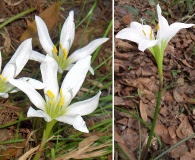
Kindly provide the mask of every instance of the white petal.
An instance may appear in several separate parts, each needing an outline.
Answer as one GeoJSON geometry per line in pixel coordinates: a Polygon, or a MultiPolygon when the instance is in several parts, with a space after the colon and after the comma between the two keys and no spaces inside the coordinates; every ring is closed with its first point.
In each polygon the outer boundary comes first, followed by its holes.
{"type": "Polygon", "coordinates": [[[16,65],[11,63],[7,63],[2,72],[2,76],[8,78],[14,78],[16,74],[16,65]]]}
{"type": "Polygon", "coordinates": [[[155,46],[157,44],[158,40],[141,40],[138,45],[138,49],[143,52],[145,49],[155,46]]]}
{"type": "Polygon", "coordinates": [[[42,54],[36,51],[32,51],[32,54],[31,54],[29,59],[32,60],[42,63],[44,60],[45,59],[45,55],[42,54]]]}
{"type": "Polygon", "coordinates": [[[58,120],[58,121],[72,125],[74,128],[82,132],[89,133],[89,132],[86,126],[85,122],[81,116],[79,115],[71,115],[67,116],[66,115],[58,117],[55,119],[58,120]]]}
{"type": "Polygon", "coordinates": [[[31,107],[30,107],[27,113],[27,117],[39,117],[44,118],[46,122],[50,122],[52,120],[50,116],[48,114],[41,110],[35,110],[31,107]]]}
{"type": "Polygon", "coordinates": [[[90,66],[91,56],[89,56],[77,62],[69,71],[64,79],[61,87],[65,100],[65,106],[67,106],[75,96],[79,90],[85,78],[90,66]]]}
{"type": "Polygon", "coordinates": [[[63,48],[65,48],[68,54],[68,51],[69,53],[70,48],[72,45],[75,35],[75,28],[74,17],[74,13],[75,12],[71,11],[70,10],[69,15],[66,20],[63,26],[61,31],[60,42],[62,44],[63,48]]]}
{"type": "Polygon", "coordinates": [[[8,80],[11,84],[15,86],[25,93],[29,98],[32,103],[38,108],[44,111],[46,109],[44,108],[45,102],[41,95],[34,89],[32,85],[27,82],[21,80],[17,80],[10,78],[8,80]]]}
{"type": "Polygon", "coordinates": [[[2,63],[2,59],[1,50],[0,52],[0,73],[1,71],[2,63]]]}
{"type": "Polygon", "coordinates": [[[40,17],[36,16],[35,15],[35,19],[37,27],[38,34],[40,42],[43,48],[46,52],[48,54],[51,56],[52,56],[52,51],[54,46],[53,42],[52,42],[50,37],[49,34],[46,24],[44,22],[40,17]]]}
{"type": "Polygon", "coordinates": [[[92,75],[94,75],[94,71],[92,67],[90,65],[89,70],[90,71],[92,75]]]}
{"type": "Polygon", "coordinates": [[[168,42],[179,30],[185,28],[189,28],[193,26],[195,24],[188,24],[176,22],[176,23],[171,24],[163,38],[164,40],[168,42]]]}
{"type": "Polygon", "coordinates": [[[158,3],[157,7],[158,21],[158,27],[157,38],[161,41],[162,40],[165,35],[166,37],[167,31],[169,27],[168,21],[161,15],[162,13],[161,9],[158,3]]]}
{"type": "Polygon", "coordinates": [[[8,75],[8,78],[9,77],[13,77],[12,74],[15,77],[19,74],[26,64],[32,52],[32,39],[28,39],[23,42],[22,43],[18,48],[15,53],[7,64],[4,68],[3,73],[1,74],[8,75]],[[10,66],[11,63],[15,68],[14,72],[12,68],[11,71],[9,68],[10,66]],[[10,75],[12,76],[10,76],[7,74],[9,73],[10,75]],[[5,73],[7,72],[8,72],[8,73],[5,73]]]}
{"type": "Polygon", "coordinates": [[[82,116],[83,115],[87,115],[91,113],[97,108],[99,101],[99,99],[101,92],[97,92],[99,93],[97,94],[93,97],[89,99],[82,101],[74,103],[69,106],[68,106],[67,110],[66,115],[72,115],[77,114],[82,116]]]}
{"type": "MultiPolygon", "coordinates": [[[[116,38],[118,38],[132,41],[138,43],[138,49],[142,51],[143,51],[148,48],[152,47],[157,44],[157,40],[156,40],[151,39],[150,41],[150,33],[147,32],[150,32],[150,26],[144,25],[145,27],[144,31],[146,34],[146,36],[144,36],[143,32],[142,34],[142,30],[137,30],[130,28],[126,28],[120,31],[116,36],[116,38]]],[[[136,26],[138,26],[138,28],[140,28],[139,23],[134,23],[133,28],[136,26]]]]}
{"type": "Polygon", "coordinates": [[[0,93],[0,97],[7,98],[9,97],[8,93],[0,93]]]}
{"type": "Polygon", "coordinates": [[[43,78],[43,83],[47,85],[46,86],[44,89],[45,95],[48,90],[50,90],[56,97],[58,96],[59,88],[57,78],[57,74],[58,66],[57,62],[53,58],[48,55],[47,55],[45,59],[41,64],[40,69],[41,67],[42,80],[43,78]]]}
{"type": "Polygon", "coordinates": [[[101,38],[94,40],[91,42],[86,46],[82,48],[77,50],[71,54],[67,60],[69,59],[71,62],[72,63],[73,63],[92,54],[100,45],[106,42],[109,38],[101,38]]]}
{"type": "Polygon", "coordinates": [[[46,87],[46,84],[45,84],[40,81],[36,80],[32,78],[26,77],[21,77],[23,78],[19,78],[19,80],[27,81],[29,83],[36,89],[42,89],[46,87]]]}

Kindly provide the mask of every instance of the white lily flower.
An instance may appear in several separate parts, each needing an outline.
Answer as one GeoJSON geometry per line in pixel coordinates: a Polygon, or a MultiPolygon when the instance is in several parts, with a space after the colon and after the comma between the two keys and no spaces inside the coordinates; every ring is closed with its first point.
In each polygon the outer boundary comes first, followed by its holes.
{"type": "MultiPolygon", "coordinates": [[[[64,70],[68,70],[72,67],[75,62],[90,55],[102,44],[108,40],[108,38],[100,38],[93,41],[86,46],[82,48],[77,50],[72,54],[68,58],[69,51],[72,45],[75,35],[75,33],[74,12],[70,11],[68,16],[64,24],[63,25],[61,32],[59,50],[59,54],[56,47],[51,40],[46,24],[44,22],[40,17],[36,16],[35,17],[38,33],[40,41],[41,44],[46,53],[55,59],[59,66],[59,72],[63,72],[64,70]]],[[[38,57],[39,55],[35,53],[34,52],[32,53],[37,55],[32,55],[32,59],[37,60],[41,63],[43,59],[42,57],[38,57]]]]}
{"type": "MultiPolygon", "coordinates": [[[[32,53],[32,41],[31,39],[27,39],[19,46],[15,53],[10,60],[6,65],[3,70],[1,74],[0,75],[0,96],[6,98],[8,98],[9,95],[7,94],[10,92],[14,92],[14,89],[15,87],[9,83],[9,78],[15,78],[21,71],[27,62],[29,58],[31,53],[32,53]]],[[[2,65],[2,60],[1,53],[0,51],[0,69],[2,65]]]]}
{"type": "Polygon", "coordinates": [[[154,36],[152,28],[148,25],[143,25],[143,19],[141,24],[137,22],[133,22],[131,23],[129,28],[122,29],[122,30],[117,33],[116,38],[124,39],[132,41],[138,43],[138,49],[142,51],[143,51],[148,48],[151,52],[155,58],[158,66],[159,74],[161,78],[161,82],[162,80],[162,68],[164,52],[168,43],[173,36],[181,29],[184,28],[188,28],[194,25],[195,24],[188,24],[176,22],[170,25],[169,25],[167,21],[161,14],[161,9],[159,5],[157,5],[158,22],[157,29],[157,33],[156,37],[154,36]]]}
{"type": "Polygon", "coordinates": [[[24,92],[29,98],[31,101],[39,110],[34,110],[31,106],[29,109],[27,115],[29,117],[41,117],[45,119],[45,121],[49,122],[55,120],[66,123],[72,125],[76,129],[80,131],[88,133],[89,132],[86,126],[84,121],[81,116],[89,114],[93,112],[97,108],[101,92],[98,93],[93,97],[89,99],[71,104],[70,104],[72,100],[76,95],[80,88],[85,78],[90,66],[91,56],[88,56],[76,62],[76,63],[69,71],[64,79],[60,91],[58,86],[57,75],[58,65],[54,59],[47,55],[45,59],[41,65],[41,71],[42,75],[43,83],[47,85],[44,90],[45,99],[35,90],[33,86],[28,83],[24,81],[17,81],[13,79],[9,82],[14,85],[24,92]]]}
{"type": "Polygon", "coordinates": [[[143,51],[148,48],[152,50],[152,52],[154,48],[151,47],[153,47],[157,48],[158,46],[159,50],[158,50],[161,54],[163,51],[163,54],[165,49],[167,45],[167,44],[170,40],[180,29],[185,28],[189,28],[195,24],[188,24],[176,22],[170,25],[169,25],[167,20],[161,15],[161,11],[162,12],[160,7],[158,3],[157,7],[158,19],[157,31],[158,29],[156,39],[155,36],[154,36],[152,28],[148,25],[144,25],[137,22],[133,22],[130,24],[130,28],[127,28],[123,29],[117,33],[116,38],[124,39],[133,41],[134,42],[138,43],[138,46],[139,50],[143,51]]]}

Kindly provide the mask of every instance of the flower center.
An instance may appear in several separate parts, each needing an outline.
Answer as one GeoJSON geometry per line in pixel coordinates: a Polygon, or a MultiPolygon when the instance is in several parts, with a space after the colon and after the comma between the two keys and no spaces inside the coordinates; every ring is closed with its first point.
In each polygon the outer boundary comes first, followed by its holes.
{"type": "Polygon", "coordinates": [[[62,90],[60,90],[60,96],[58,99],[51,90],[48,90],[46,93],[48,97],[48,100],[45,107],[47,113],[52,119],[53,117],[53,119],[62,115],[66,112],[66,108],[64,107],[63,107],[65,100],[64,96],[63,95],[62,90]]]}
{"type": "Polygon", "coordinates": [[[2,76],[1,74],[0,76],[0,92],[2,93],[6,92],[7,88],[7,78],[2,76]]]}

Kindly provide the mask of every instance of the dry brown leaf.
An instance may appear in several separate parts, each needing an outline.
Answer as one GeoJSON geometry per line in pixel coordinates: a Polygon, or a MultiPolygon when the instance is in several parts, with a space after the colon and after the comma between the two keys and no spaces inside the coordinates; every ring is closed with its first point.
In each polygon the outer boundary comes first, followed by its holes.
{"type": "Polygon", "coordinates": [[[118,142],[118,144],[119,146],[128,157],[130,160],[136,160],[136,159],[133,153],[127,146],[128,145],[118,142]]]}
{"type": "Polygon", "coordinates": [[[143,100],[140,100],[140,106],[139,104],[140,109],[140,113],[142,118],[146,123],[147,121],[147,106],[149,106],[141,101],[143,100]]]}
{"type": "Polygon", "coordinates": [[[190,68],[195,68],[191,66],[186,60],[185,58],[183,61],[182,59],[182,63],[186,65],[186,66],[190,68]]]}
{"type": "MultiPolygon", "coordinates": [[[[59,4],[57,3],[55,3],[41,13],[38,15],[42,18],[46,25],[49,31],[52,30],[52,29],[57,22],[58,20],[58,6],[59,4]]],[[[33,21],[28,27],[21,37],[20,40],[20,42],[22,42],[27,39],[29,38],[33,38],[33,45],[35,46],[39,44],[39,42],[37,34],[37,29],[35,21],[33,21]]]]}
{"type": "Polygon", "coordinates": [[[12,134],[11,130],[5,129],[1,129],[0,132],[0,142],[5,141],[12,138],[13,136],[13,132],[12,134]]]}
{"type": "Polygon", "coordinates": [[[34,153],[34,152],[38,150],[39,146],[39,145],[36,147],[32,148],[18,159],[19,160],[27,160],[25,159],[30,158],[28,157],[34,153]]]}
{"type": "Polygon", "coordinates": [[[185,154],[188,150],[188,146],[187,148],[186,144],[182,144],[173,149],[169,152],[171,158],[178,158],[184,155],[185,155],[185,154]]]}
{"type": "Polygon", "coordinates": [[[125,103],[123,99],[121,97],[115,96],[114,99],[114,105],[125,105],[125,103]]]}
{"type": "Polygon", "coordinates": [[[115,130],[114,133],[114,140],[117,142],[125,144],[125,142],[121,137],[115,130]]]}
{"type": "Polygon", "coordinates": [[[194,134],[192,127],[188,120],[188,117],[186,116],[185,115],[181,121],[181,123],[176,131],[177,136],[181,139],[183,139],[193,134],[194,134]]]}
{"type": "Polygon", "coordinates": [[[91,158],[93,157],[100,156],[104,155],[106,151],[105,150],[104,148],[113,144],[109,143],[108,143],[97,146],[93,146],[93,144],[98,138],[99,140],[99,136],[93,135],[95,136],[91,136],[85,139],[79,143],[79,147],[73,150],[67,154],[59,158],[54,159],[57,160],[67,160],[72,158],[75,159],[91,158]]]}
{"type": "Polygon", "coordinates": [[[179,94],[178,88],[175,88],[173,91],[173,95],[174,99],[178,102],[183,102],[183,98],[182,95],[179,94]]]}
{"type": "Polygon", "coordinates": [[[127,146],[128,146],[131,151],[135,151],[138,147],[139,141],[139,137],[136,131],[133,130],[129,128],[126,129],[122,132],[121,137],[125,142],[127,146]]]}
{"type": "Polygon", "coordinates": [[[171,138],[174,139],[176,136],[176,127],[174,126],[170,126],[169,128],[168,126],[168,131],[171,138]]]}
{"type": "Polygon", "coordinates": [[[86,147],[90,145],[95,142],[95,141],[99,139],[99,136],[94,135],[89,137],[88,137],[79,143],[78,149],[81,149],[86,147]]]}
{"type": "Polygon", "coordinates": [[[156,125],[155,129],[155,133],[162,138],[162,141],[167,144],[171,144],[171,145],[176,143],[178,141],[174,138],[170,137],[167,127],[166,127],[163,125],[156,125]]]}
{"type": "Polygon", "coordinates": [[[181,156],[180,159],[181,160],[194,160],[195,155],[189,152],[186,152],[185,155],[181,156]]]}

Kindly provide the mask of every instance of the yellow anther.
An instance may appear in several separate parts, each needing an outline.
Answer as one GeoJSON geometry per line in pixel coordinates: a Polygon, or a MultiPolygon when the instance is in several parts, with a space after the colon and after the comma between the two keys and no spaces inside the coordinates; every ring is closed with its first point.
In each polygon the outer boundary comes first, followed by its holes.
{"type": "Polygon", "coordinates": [[[59,107],[63,106],[65,99],[63,96],[62,90],[60,88],[60,100],[58,104],[59,107]]]}
{"type": "Polygon", "coordinates": [[[60,96],[62,96],[63,95],[62,90],[61,88],[60,90],[60,96]]]}
{"type": "Polygon", "coordinates": [[[8,79],[6,78],[1,75],[0,74],[1,81],[4,82],[8,79]]]}
{"type": "Polygon", "coordinates": [[[55,95],[51,92],[53,91],[48,90],[47,93],[48,97],[51,98],[55,98],[55,95]]]}
{"type": "Polygon", "coordinates": [[[146,34],[144,30],[142,30],[142,31],[144,35],[145,37],[146,35],[146,34]]]}
{"type": "Polygon", "coordinates": [[[153,37],[152,32],[152,28],[150,28],[150,39],[154,38],[153,37]]]}
{"type": "Polygon", "coordinates": [[[64,47],[63,51],[64,55],[63,60],[66,60],[67,58],[67,54],[68,56],[66,49],[64,47]]]}
{"type": "Polygon", "coordinates": [[[160,25],[158,23],[156,27],[157,27],[157,30],[160,30],[160,25]]]}
{"type": "Polygon", "coordinates": [[[55,45],[53,47],[52,53],[57,54],[58,51],[55,45]]]}
{"type": "Polygon", "coordinates": [[[67,54],[68,56],[66,48],[63,48],[62,44],[60,42],[60,47],[63,52],[64,55],[63,60],[66,60],[67,58],[67,54]]]}

